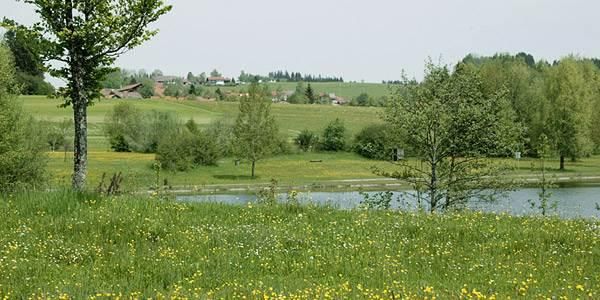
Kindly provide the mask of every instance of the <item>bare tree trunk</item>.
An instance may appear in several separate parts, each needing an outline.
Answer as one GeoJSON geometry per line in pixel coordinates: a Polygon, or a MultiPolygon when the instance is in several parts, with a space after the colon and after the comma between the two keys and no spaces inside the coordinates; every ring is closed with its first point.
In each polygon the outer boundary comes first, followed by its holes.
{"type": "Polygon", "coordinates": [[[565,167],[565,159],[564,155],[560,155],[560,170],[563,171],[564,171],[565,167]]]}
{"type": "Polygon", "coordinates": [[[76,63],[71,66],[73,75],[72,95],[72,102],[74,113],[74,127],[75,131],[74,140],[74,169],[72,185],[74,190],[83,190],[85,187],[87,172],[87,97],[83,88],[83,78],[81,69],[76,63]]]}
{"type": "Polygon", "coordinates": [[[255,161],[252,161],[252,166],[251,177],[254,178],[255,176],[255,161]]]}
{"type": "Polygon", "coordinates": [[[430,192],[430,211],[432,214],[435,210],[437,205],[437,164],[434,157],[432,161],[431,167],[431,171],[430,192]]]}

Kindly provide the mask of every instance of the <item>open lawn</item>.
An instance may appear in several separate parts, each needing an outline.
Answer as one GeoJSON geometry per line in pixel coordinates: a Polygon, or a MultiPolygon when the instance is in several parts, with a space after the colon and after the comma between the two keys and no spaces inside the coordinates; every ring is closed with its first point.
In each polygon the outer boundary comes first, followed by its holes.
{"type": "MultiPolygon", "coordinates": [[[[326,185],[327,181],[335,181],[353,179],[384,180],[371,172],[373,166],[392,171],[399,167],[388,162],[369,160],[352,153],[304,153],[276,156],[257,162],[257,178],[250,179],[250,165],[242,162],[238,167],[231,158],[222,159],[217,166],[199,167],[187,172],[172,172],[162,171],[160,175],[161,184],[165,178],[169,184],[176,188],[191,190],[195,188],[201,189],[206,185],[227,185],[236,184],[243,188],[255,184],[266,184],[272,179],[277,180],[281,186],[295,186],[326,185]]],[[[156,181],[156,172],[152,169],[155,154],[119,153],[104,151],[91,151],[89,155],[89,184],[93,187],[97,186],[103,173],[110,175],[117,172],[122,172],[124,176],[124,188],[134,190],[144,190],[154,185],[156,181]]],[[[574,163],[568,164],[568,171],[558,172],[558,161],[548,161],[548,177],[557,181],[563,177],[568,177],[570,182],[600,182],[600,155],[574,163]]],[[[65,162],[63,152],[49,153],[49,166],[53,186],[69,186],[72,172],[72,161],[70,152],[65,162]]],[[[510,174],[515,177],[532,178],[540,176],[539,161],[532,159],[524,159],[520,161],[508,160],[513,169],[510,174]]],[[[330,182],[328,184],[334,186],[340,183],[330,182]]],[[[410,163],[417,163],[411,159],[410,163]]]]}
{"type": "Polygon", "coordinates": [[[470,213],[427,214],[392,211],[339,210],[294,204],[231,206],[216,204],[195,204],[128,196],[105,198],[95,195],[77,195],[65,192],[0,196],[0,214],[4,217],[0,230],[0,298],[65,299],[165,298],[223,299],[453,299],[598,299],[600,295],[600,223],[593,221],[470,213]]]}

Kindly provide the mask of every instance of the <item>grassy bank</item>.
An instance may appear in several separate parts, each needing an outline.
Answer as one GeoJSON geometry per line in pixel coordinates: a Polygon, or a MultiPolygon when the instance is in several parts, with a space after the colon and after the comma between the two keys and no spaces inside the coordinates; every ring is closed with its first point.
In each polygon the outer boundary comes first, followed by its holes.
{"type": "Polygon", "coordinates": [[[0,297],[16,298],[33,296],[48,297],[70,296],[75,298],[96,297],[103,299],[117,295],[138,297],[167,296],[248,298],[279,297],[315,299],[372,297],[395,298],[457,298],[461,297],[530,298],[560,297],[593,299],[599,297],[600,281],[600,223],[580,220],[562,220],[554,218],[522,218],[471,213],[436,215],[397,212],[343,211],[325,208],[286,206],[236,206],[176,203],[155,199],[124,197],[106,199],[92,195],[84,196],[58,192],[3,197],[0,202],[0,213],[5,216],[0,231],[0,297]]]}
{"type": "MultiPolygon", "coordinates": [[[[268,183],[271,179],[275,179],[282,185],[299,185],[324,184],[328,181],[355,179],[385,179],[372,174],[371,167],[375,166],[392,171],[399,168],[388,162],[369,160],[353,153],[339,152],[341,153],[304,153],[276,156],[257,162],[257,179],[250,178],[250,166],[246,163],[236,166],[232,158],[222,159],[217,166],[201,166],[187,172],[170,172],[164,171],[160,173],[161,183],[165,178],[171,186],[189,189],[206,185],[247,185],[268,183]]],[[[156,182],[156,174],[152,167],[155,158],[154,154],[122,153],[103,151],[90,151],[89,156],[89,184],[93,187],[97,186],[103,173],[110,175],[117,172],[122,172],[124,177],[124,188],[131,190],[145,190],[156,182]]],[[[600,182],[600,155],[567,164],[568,170],[563,172],[558,171],[558,159],[547,162],[549,179],[568,178],[568,182],[591,182],[584,177],[592,176],[597,178],[590,180],[596,183],[600,182]]],[[[49,153],[49,169],[53,187],[69,186],[72,172],[72,156],[69,152],[65,162],[63,152],[49,153]]],[[[532,159],[523,159],[519,161],[509,160],[508,164],[513,168],[509,176],[522,179],[540,176],[539,161],[532,159]]]]}

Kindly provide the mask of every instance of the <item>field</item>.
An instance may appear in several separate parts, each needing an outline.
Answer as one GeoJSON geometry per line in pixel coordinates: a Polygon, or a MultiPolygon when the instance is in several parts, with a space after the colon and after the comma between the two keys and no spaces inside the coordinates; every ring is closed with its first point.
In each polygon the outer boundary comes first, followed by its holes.
{"type": "Polygon", "coordinates": [[[292,204],[231,206],[215,204],[174,203],[168,200],[127,196],[106,199],[95,195],[77,195],[66,192],[53,192],[41,194],[10,195],[0,199],[0,212],[4,217],[0,232],[0,298],[72,298],[76,299],[149,298],[228,298],[343,299],[354,298],[485,299],[530,298],[597,299],[600,295],[600,225],[597,221],[569,220],[474,213],[427,214],[385,211],[343,210],[292,204]]]}
{"type": "MultiPolygon", "coordinates": [[[[221,185],[236,184],[244,186],[259,183],[268,183],[272,178],[278,180],[283,186],[308,185],[334,180],[357,179],[377,179],[370,170],[373,165],[384,168],[392,168],[391,163],[368,160],[351,153],[299,153],[268,158],[257,164],[257,180],[249,178],[249,167],[244,164],[236,166],[231,158],[222,159],[217,167],[199,167],[189,172],[184,173],[162,172],[161,181],[165,179],[173,186],[187,189],[200,188],[206,185],[221,185]],[[315,160],[321,163],[310,163],[315,160]]],[[[90,145],[89,162],[89,184],[94,187],[98,184],[103,173],[112,174],[116,172],[123,172],[125,180],[124,186],[133,189],[145,189],[156,183],[156,175],[152,168],[154,154],[117,153],[111,152],[102,131],[105,115],[119,100],[102,100],[89,108],[90,145]]],[[[318,105],[296,105],[274,104],[272,109],[280,128],[281,133],[292,139],[300,130],[307,129],[319,132],[332,120],[337,117],[343,120],[348,130],[349,138],[367,125],[380,122],[381,108],[341,107],[318,105]]],[[[238,108],[236,103],[218,102],[148,100],[135,102],[138,107],[144,110],[170,111],[177,114],[183,122],[191,118],[200,124],[206,124],[219,119],[234,121],[238,108]]],[[[57,122],[70,117],[72,113],[71,108],[59,108],[60,101],[48,99],[44,97],[22,97],[25,110],[41,121],[57,122]]],[[[567,172],[557,172],[558,161],[549,161],[550,172],[556,177],[569,177],[571,181],[600,181],[600,157],[589,157],[575,163],[567,162],[567,172]]],[[[49,166],[53,186],[69,185],[72,169],[71,153],[67,153],[66,162],[62,152],[49,153],[49,166]]],[[[514,169],[512,174],[516,176],[534,177],[539,175],[539,162],[531,159],[523,159],[519,161],[509,160],[514,169]]]]}
{"type": "MultiPolygon", "coordinates": [[[[390,95],[390,88],[387,84],[371,83],[338,83],[334,82],[330,83],[322,83],[315,82],[310,83],[316,94],[324,93],[325,94],[333,93],[346,99],[349,100],[353,99],[363,93],[367,93],[370,97],[380,97],[390,95]]],[[[294,91],[298,83],[294,82],[281,82],[279,83],[266,83],[270,90],[274,91],[278,90],[287,91],[294,91]]],[[[239,91],[245,89],[245,86],[237,86],[233,87],[205,87],[214,91],[219,88],[223,91],[239,91]]],[[[305,88],[308,83],[304,83],[305,88]]]]}
{"type": "MultiPolygon", "coordinates": [[[[367,107],[355,107],[320,105],[302,105],[274,104],[271,111],[275,117],[281,133],[294,138],[301,130],[306,129],[318,132],[322,131],[327,124],[337,118],[343,119],[348,131],[348,137],[352,136],[364,127],[370,124],[381,122],[379,115],[382,109],[367,107]]],[[[191,119],[200,124],[207,124],[216,120],[234,121],[238,111],[238,103],[207,101],[203,102],[186,100],[176,101],[152,99],[152,100],[135,101],[135,105],[142,110],[148,111],[152,110],[174,112],[183,122],[191,119]]],[[[66,118],[72,118],[72,108],[60,108],[61,101],[39,96],[22,96],[25,110],[37,119],[42,121],[59,122],[66,118]]],[[[109,147],[103,135],[102,126],[106,115],[119,100],[102,100],[88,108],[88,121],[90,129],[90,149],[109,151],[109,147]]]]}

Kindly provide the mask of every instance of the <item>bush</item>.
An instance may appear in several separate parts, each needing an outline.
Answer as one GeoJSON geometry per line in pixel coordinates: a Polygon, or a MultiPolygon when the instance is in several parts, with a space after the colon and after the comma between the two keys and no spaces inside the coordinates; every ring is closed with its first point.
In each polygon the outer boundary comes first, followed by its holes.
{"type": "Polygon", "coordinates": [[[343,151],[346,146],[346,141],[345,136],[346,130],[345,126],[342,121],[337,118],[334,121],[330,122],[324,130],[321,143],[320,145],[322,150],[329,151],[343,151]]]}
{"type": "Polygon", "coordinates": [[[161,140],[158,146],[156,158],[164,169],[169,170],[186,171],[198,166],[202,165],[206,166],[211,165],[216,165],[221,156],[221,152],[215,139],[206,131],[201,131],[192,119],[186,123],[185,128],[181,129],[177,134],[161,140]]]}
{"type": "Polygon", "coordinates": [[[272,153],[275,155],[292,154],[293,150],[286,136],[280,136],[277,136],[273,146],[274,148],[272,153]]]}
{"type": "Polygon", "coordinates": [[[233,132],[233,125],[232,125],[220,120],[218,120],[208,125],[204,132],[208,138],[212,140],[216,146],[221,157],[225,157],[233,155],[233,144],[235,138],[233,132]]]}
{"type": "Polygon", "coordinates": [[[18,91],[13,62],[9,50],[0,44],[0,192],[7,192],[38,187],[44,184],[47,178],[46,173],[46,164],[47,158],[44,152],[44,136],[37,123],[33,119],[26,116],[16,98],[18,91]]]}
{"type": "Polygon", "coordinates": [[[302,130],[294,140],[295,143],[302,151],[306,152],[312,149],[314,146],[318,144],[318,135],[308,130],[302,130]]]}
{"type": "Polygon", "coordinates": [[[353,150],[358,154],[364,157],[372,159],[385,160],[390,159],[393,149],[398,147],[393,135],[386,125],[370,125],[361,130],[355,137],[354,141],[353,150]]]}
{"type": "Polygon", "coordinates": [[[180,124],[176,116],[171,113],[154,111],[143,113],[130,103],[123,102],[114,106],[113,110],[108,113],[105,119],[105,124],[104,131],[108,138],[112,149],[118,152],[130,152],[155,153],[161,139],[165,137],[171,137],[176,134],[180,124]]]}

